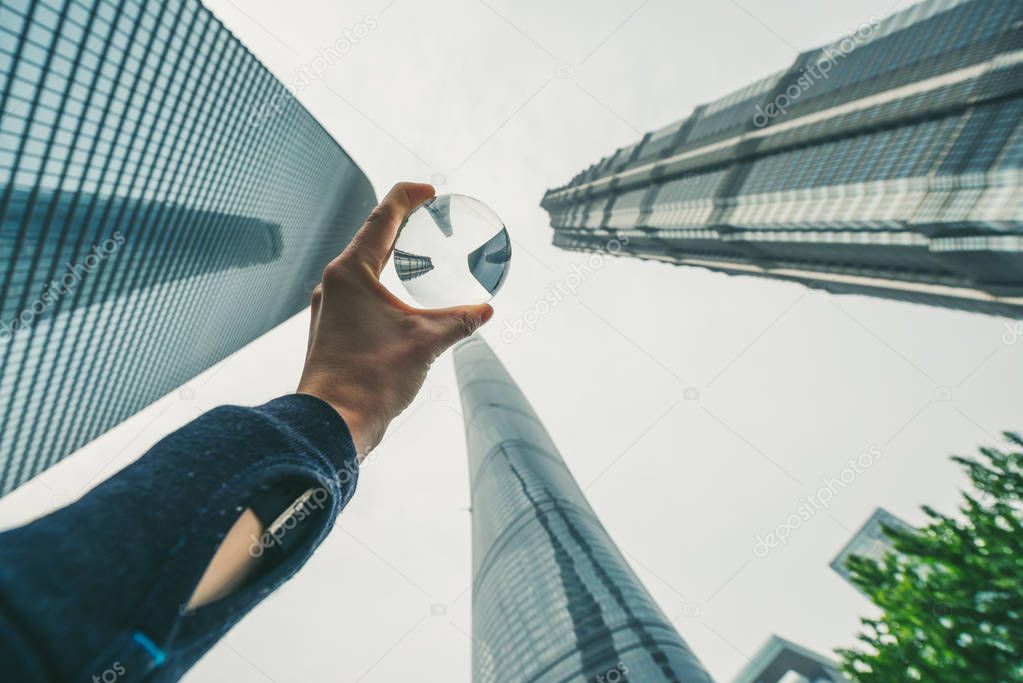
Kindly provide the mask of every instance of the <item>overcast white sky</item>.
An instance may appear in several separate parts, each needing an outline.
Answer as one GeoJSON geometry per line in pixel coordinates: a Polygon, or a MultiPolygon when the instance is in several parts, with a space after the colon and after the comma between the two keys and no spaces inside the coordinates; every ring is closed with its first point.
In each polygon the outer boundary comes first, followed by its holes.
{"type": "MultiPolygon", "coordinates": [[[[553,248],[541,194],[612,150],[688,113],[695,107],[789,64],[796,52],[828,41],[892,9],[891,0],[824,2],[806,0],[676,1],[348,0],[208,0],[209,7],[284,81],[359,23],[376,25],[299,98],[361,165],[381,195],[394,180],[447,178],[438,189],[475,195],[502,215],[516,245],[511,277],[494,302],[497,315],[483,332],[531,400],[605,524],[652,594],[717,680],[727,681],[773,632],[821,652],[852,643],[858,620],[871,606],[827,567],[836,552],[879,504],[915,523],[921,502],[951,510],[963,480],[945,456],[995,442],[1000,429],[1021,428],[1023,343],[1005,344],[1001,319],[858,297],[832,297],[788,284],[623,259],[608,261],[528,333],[502,342],[504,322],[519,319],[587,257],[553,248]],[[873,445],[883,454],[821,511],[761,560],[753,555],[754,538],[784,522],[806,496],[873,445]],[[685,388],[698,388],[699,400],[685,400],[685,388]],[[935,400],[944,386],[952,400],[935,400]]],[[[420,397],[394,424],[331,538],[300,575],[248,617],[186,677],[187,682],[470,680],[470,523],[463,432],[450,355],[437,362],[420,397]]],[[[8,526],[72,498],[139,455],[164,434],[219,403],[255,404],[294,389],[302,360],[306,322],[304,313],[166,397],[0,502],[0,524],[8,526]]]]}

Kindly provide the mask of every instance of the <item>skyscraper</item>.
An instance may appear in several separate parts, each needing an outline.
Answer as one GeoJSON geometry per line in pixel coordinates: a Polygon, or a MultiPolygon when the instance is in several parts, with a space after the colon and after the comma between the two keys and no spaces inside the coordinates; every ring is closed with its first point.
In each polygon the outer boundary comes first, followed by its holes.
{"type": "Polygon", "coordinates": [[[198,0],[52,0],[32,2],[0,1],[0,494],[9,490],[302,309],[325,264],[342,249],[376,200],[364,174],[313,118],[198,0]]]}
{"type": "Polygon", "coordinates": [[[833,661],[794,643],[773,634],[769,639],[735,677],[731,683],[843,683],[848,680],[837,669],[833,661]]]}
{"type": "Polygon", "coordinates": [[[476,683],[512,681],[607,681],[671,681],[689,683],[711,681],[699,662],[647,593],[597,518],[530,405],[488,345],[476,336],[456,347],[454,358],[466,427],[472,503],[473,589],[473,673],[476,683]]]}
{"type": "Polygon", "coordinates": [[[541,205],[550,213],[555,245],[574,250],[601,250],[616,237],[625,245],[617,253],[725,272],[790,280],[837,293],[864,294],[1012,317],[1023,316],[1023,8],[1018,0],[927,0],[879,21],[871,19],[834,43],[801,53],[789,67],[697,109],[689,117],[656,130],[589,167],[563,186],[547,191],[541,205]]]}
{"type": "Polygon", "coordinates": [[[884,527],[905,531],[909,531],[914,528],[909,524],[893,514],[882,508],[877,508],[862,526],[839,552],[829,566],[859,591],[860,589],[851,582],[851,573],[846,564],[850,556],[856,555],[880,562],[887,553],[895,553],[894,542],[884,531],[884,527]]]}

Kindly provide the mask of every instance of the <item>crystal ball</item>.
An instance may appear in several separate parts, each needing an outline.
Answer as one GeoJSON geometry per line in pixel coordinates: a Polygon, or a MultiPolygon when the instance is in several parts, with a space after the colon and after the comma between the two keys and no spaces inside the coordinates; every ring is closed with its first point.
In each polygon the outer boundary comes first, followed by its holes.
{"type": "Polygon", "coordinates": [[[406,290],[422,306],[429,308],[485,303],[500,289],[508,274],[511,256],[511,242],[503,222],[487,205],[469,196],[457,194],[448,194],[435,197],[421,205],[410,214],[400,229],[393,253],[395,271],[406,290]]]}

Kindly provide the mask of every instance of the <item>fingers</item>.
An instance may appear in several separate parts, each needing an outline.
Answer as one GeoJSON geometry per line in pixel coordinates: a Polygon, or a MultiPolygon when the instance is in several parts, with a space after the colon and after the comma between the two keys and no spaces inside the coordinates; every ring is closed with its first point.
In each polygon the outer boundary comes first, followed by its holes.
{"type": "Polygon", "coordinates": [[[380,203],[369,215],[364,225],[354,238],[349,249],[371,266],[374,272],[378,277],[389,256],[400,226],[412,210],[435,194],[434,188],[430,184],[402,182],[394,185],[380,203]]]}
{"type": "Polygon", "coordinates": [[[493,316],[493,309],[488,303],[470,306],[461,306],[429,311],[427,315],[436,321],[435,354],[440,355],[445,350],[457,342],[470,336],[493,316]]]}

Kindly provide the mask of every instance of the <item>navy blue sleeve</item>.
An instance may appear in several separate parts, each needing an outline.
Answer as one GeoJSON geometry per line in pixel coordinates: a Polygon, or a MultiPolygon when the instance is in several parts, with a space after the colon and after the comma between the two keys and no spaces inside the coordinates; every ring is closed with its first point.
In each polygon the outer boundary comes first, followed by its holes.
{"type": "Polygon", "coordinates": [[[350,433],[338,413],[318,398],[300,394],[283,397],[254,408],[227,406],[214,409],[157,443],[147,454],[73,503],[29,524],[0,534],[0,666],[11,680],[30,682],[113,680],[159,682],[176,680],[247,612],[298,570],[328,533],[336,517],[354,493],[359,467],[350,433]],[[252,554],[268,553],[257,574],[229,596],[190,612],[184,608],[219,544],[244,509],[258,504],[262,495],[283,489],[314,491],[291,521],[272,537],[253,538],[252,554]]]}

